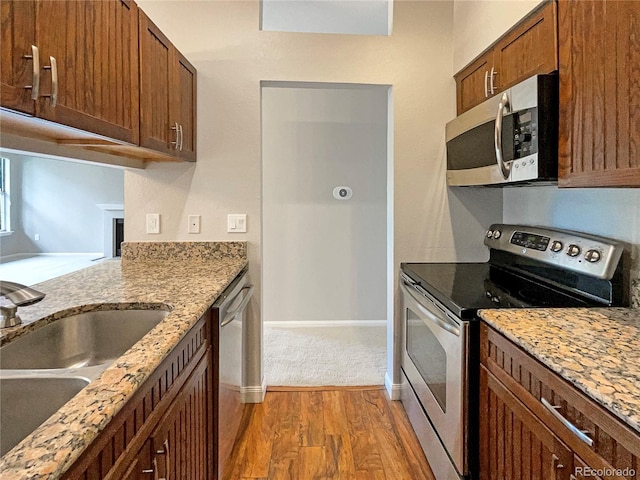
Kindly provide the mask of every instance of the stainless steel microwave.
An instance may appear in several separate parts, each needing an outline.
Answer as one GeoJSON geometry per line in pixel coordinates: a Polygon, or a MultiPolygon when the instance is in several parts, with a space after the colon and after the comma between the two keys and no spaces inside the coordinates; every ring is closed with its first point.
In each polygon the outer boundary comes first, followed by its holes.
{"type": "Polygon", "coordinates": [[[533,76],[460,115],[446,125],[447,179],[448,186],[461,186],[527,184],[535,182],[551,183],[557,181],[558,165],[558,75],[551,74],[533,76]]]}

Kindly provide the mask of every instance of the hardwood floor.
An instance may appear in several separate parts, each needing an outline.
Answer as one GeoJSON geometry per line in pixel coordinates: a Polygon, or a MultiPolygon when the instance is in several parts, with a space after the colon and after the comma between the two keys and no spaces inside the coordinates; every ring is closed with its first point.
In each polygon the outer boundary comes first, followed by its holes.
{"type": "Polygon", "coordinates": [[[383,387],[319,388],[286,389],[281,387],[276,390],[268,390],[263,404],[246,404],[239,436],[222,480],[435,480],[401,404],[389,400],[383,387]]]}

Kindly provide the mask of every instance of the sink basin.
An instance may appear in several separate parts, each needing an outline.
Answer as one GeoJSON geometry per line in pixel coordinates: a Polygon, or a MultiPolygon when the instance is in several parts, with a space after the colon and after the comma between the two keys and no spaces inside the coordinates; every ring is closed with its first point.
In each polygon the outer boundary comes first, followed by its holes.
{"type": "Polygon", "coordinates": [[[110,363],[124,353],[164,318],[169,312],[161,310],[109,310],[83,313],[63,318],[27,334],[0,348],[0,369],[60,369],[79,368],[110,363]]]}
{"type": "Polygon", "coordinates": [[[0,379],[0,423],[2,430],[0,437],[0,456],[3,455],[31,433],[89,383],[88,379],[76,377],[13,377],[0,379]]]}

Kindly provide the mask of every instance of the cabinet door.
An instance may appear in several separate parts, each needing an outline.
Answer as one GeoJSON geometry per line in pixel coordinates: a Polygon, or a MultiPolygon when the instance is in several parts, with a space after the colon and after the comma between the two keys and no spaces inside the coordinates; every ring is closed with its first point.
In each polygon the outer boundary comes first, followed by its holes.
{"type": "Polygon", "coordinates": [[[170,115],[171,121],[178,123],[179,133],[178,156],[186,160],[195,161],[196,157],[196,74],[196,70],[184,56],[174,48],[174,59],[172,63],[172,74],[170,92],[173,98],[171,104],[173,108],[170,115]]]}
{"type": "Polygon", "coordinates": [[[640,22],[640,4],[637,0],[617,1],[561,0],[558,5],[560,73],[559,172],[559,185],[565,187],[640,186],[640,81],[640,41],[638,37],[640,22]]]}
{"type": "MultiPolygon", "coordinates": [[[[35,46],[35,2],[28,0],[2,0],[0,4],[1,23],[0,42],[1,53],[0,60],[0,106],[31,114],[35,113],[35,102],[32,97],[34,78],[34,62],[32,45],[35,46]]],[[[36,73],[39,72],[39,66],[35,63],[36,73]]]]}
{"type": "Polygon", "coordinates": [[[572,452],[523,404],[483,366],[481,366],[480,387],[480,480],[522,480],[529,479],[552,480],[568,480],[572,472],[572,452]]]}
{"type": "Polygon", "coordinates": [[[152,435],[152,445],[154,456],[154,466],[159,477],[168,480],[182,479],[197,480],[209,480],[213,475],[214,470],[213,459],[213,398],[211,356],[210,349],[189,378],[152,435]]]}
{"type": "Polygon", "coordinates": [[[138,83],[138,9],[132,0],[89,0],[80,2],[64,1],[38,0],[36,4],[36,39],[41,51],[41,63],[43,70],[41,74],[40,99],[37,105],[37,116],[62,124],[137,145],[139,136],[138,83]],[[50,57],[55,59],[57,73],[52,66],[50,57]],[[57,87],[57,99],[53,99],[57,87]]]}
{"type": "Polygon", "coordinates": [[[167,38],[144,13],[140,10],[140,112],[141,116],[140,139],[141,146],[165,153],[175,155],[179,133],[176,120],[170,124],[170,117],[172,112],[170,91],[172,75],[173,55],[173,46],[167,38]]]}
{"type": "Polygon", "coordinates": [[[550,73],[558,69],[557,14],[557,7],[554,1],[548,3],[540,10],[534,13],[498,41],[495,46],[493,59],[496,75],[494,82],[494,94],[520,82],[533,75],[550,73]]]}
{"type": "Polygon", "coordinates": [[[457,114],[459,115],[484,101],[489,95],[490,83],[491,79],[490,76],[493,65],[493,52],[489,51],[470,64],[454,76],[456,82],[457,92],[457,114]]]}
{"type": "Polygon", "coordinates": [[[149,439],[140,450],[127,469],[121,480],[149,480],[155,477],[153,475],[155,472],[152,461],[151,448],[151,442],[149,439]]]}

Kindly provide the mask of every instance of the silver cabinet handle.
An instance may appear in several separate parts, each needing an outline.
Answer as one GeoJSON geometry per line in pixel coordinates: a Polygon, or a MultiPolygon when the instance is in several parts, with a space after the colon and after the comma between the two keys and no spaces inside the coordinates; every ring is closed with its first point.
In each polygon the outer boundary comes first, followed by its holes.
{"type": "Polygon", "coordinates": [[[55,107],[57,102],[58,92],[58,76],[57,63],[55,57],[50,56],[50,65],[42,67],[46,70],[51,70],[51,76],[52,80],[51,89],[51,94],[47,95],[43,95],[43,97],[50,97],[50,101],[51,107],[55,107]]]}
{"type": "MultiPolygon", "coordinates": [[[[231,323],[238,315],[242,313],[252,296],[255,287],[252,285],[247,285],[242,288],[238,294],[239,295],[242,291],[249,290],[245,296],[239,306],[233,310],[227,313],[225,317],[220,323],[220,328],[221,328],[231,323]]],[[[237,298],[237,296],[233,299],[237,298]]]]}
{"type": "Polygon", "coordinates": [[[494,84],[494,76],[498,74],[497,73],[494,68],[494,67],[491,68],[490,77],[490,94],[493,95],[495,94],[495,90],[497,89],[494,84]]]}
{"type": "Polygon", "coordinates": [[[174,142],[170,142],[171,145],[174,145],[176,150],[178,150],[179,146],[179,140],[180,134],[179,129],[179,125],[176,121],[174,124],[175,125],[171,127],[171,130],[176,132],[176,138],[174,142]]]}
{"type": "Polygon", "coordinates": [[[140,472],[143,474],[150,474],[154,473],[154,469],[153,468],[151,469],[144,469],[140,472]]]}
{"type": "Polygon", "coordinates": [[[33,60],[32,73],[32,84],[24,87],[26,89],[32,89],[31,99],[36,100],[38,99],[40,82],[40,69],[39,50],[37,46],[33,45],[31,46],[32,54],[30,55],[24,55],[23,58],[33,60]]]}
{"type": "Polygon", "coordinates": [[[563,469],[565,468],[564,464],[560,463],[560,459],[557,455],[553,454],[552,455],[552,465],[553,469],[563,469]]]}
{"type": "Polygon", "coordinates": [[[542,404],[567,428],[575,435],[581,440],[586,443],[589,447],[593,447],[593,440],[583,431],[579,429],[561,414],[560,414],[558,410],[561,407],[552,405],[543,397],[541,399],[542,404]]]}
{"type": "Polygon", "coordinates": [[[181,124],[178,125],[179,139],[179,151],[182,151],[183,149],[183,137],[184,139],[183,132],[183,128],[181,124]]]}
{"type": "Polygon", "coordinates": [[[497,164],[505,181],[510,176],[510,165],[506,165],[504,161],[501,142],[502,138],[502,125],[503,111],[505,108],[508,114],[511,111],[509,97],[505,91],[498,106],[495,123],[494,138],[495,149],[497,164]]]}
{"type": "Polygon", "coordinates": [[[487,71],[485,71],[484,82],[484,89],[485,97],[486,99],[489,95],[488,82],[488,78],[489,72],[487,71]]]}

